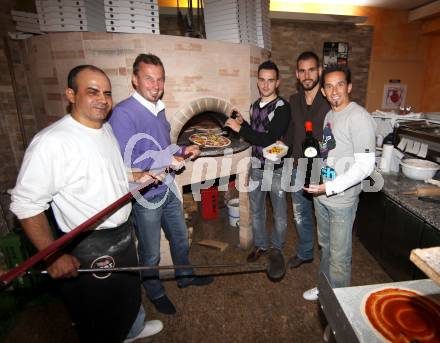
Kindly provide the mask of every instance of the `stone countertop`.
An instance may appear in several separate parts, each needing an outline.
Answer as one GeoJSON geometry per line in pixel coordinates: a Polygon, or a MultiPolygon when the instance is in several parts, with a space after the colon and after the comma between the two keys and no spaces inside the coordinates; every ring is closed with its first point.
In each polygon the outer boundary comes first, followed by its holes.
{"type": "Polygon", "coordinates": [[[421,187],[435,187],[435,186],[427,184],[422,181],[418,181],[410,179],[400,173],[382,173],[382,177],[384,178],[384,185],[382,189],[383,193],[414,214],[440,231],[440,204],[418,200],[417,195],[404,195],[398,194],[401,192],[415,190],[421,187]]]}

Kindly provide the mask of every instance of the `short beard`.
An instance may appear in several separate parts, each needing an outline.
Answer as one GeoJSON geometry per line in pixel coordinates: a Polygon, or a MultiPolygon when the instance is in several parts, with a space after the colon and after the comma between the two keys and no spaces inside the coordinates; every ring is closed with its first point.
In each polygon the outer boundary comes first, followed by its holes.
{"type": "Polygon", "coordinates": [[[305,87],[303,83],[301,81],[300,83],[301,87],[306,91],[310,91],[311,90],[318,84],[319,80],[319,79],[320,78],[316,79],[310,87],[305,87]]]}

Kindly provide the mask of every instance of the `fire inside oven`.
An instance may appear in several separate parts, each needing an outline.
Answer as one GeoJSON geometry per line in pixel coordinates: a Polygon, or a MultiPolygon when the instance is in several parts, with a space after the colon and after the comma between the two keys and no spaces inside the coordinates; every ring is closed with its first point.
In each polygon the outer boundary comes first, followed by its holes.
{"type": "Polygon", "coordinates": [[[200,156],[217,156],[225,154],[225,149],[232,149],[232,153],[236,153],[242,151],[248,148],[250,144],[241,139],[239,135],[228,128],[223,126],[227,118],[226,114],[210,111],[205,111],[191,118],[183,127],[178,137],[177,144],[181,146],[196,144],[200,145],[201,152],[200,156]],[[194,139],[197,136],[209,136],[215,138],[219,136],[227,138],[221,142],[219,147],[213,147],[204,145],[194,139]]]}

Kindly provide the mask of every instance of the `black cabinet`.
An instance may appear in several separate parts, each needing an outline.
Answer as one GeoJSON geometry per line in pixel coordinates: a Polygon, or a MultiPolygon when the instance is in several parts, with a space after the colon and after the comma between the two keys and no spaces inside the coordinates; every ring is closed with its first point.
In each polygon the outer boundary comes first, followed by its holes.
{"type": "MultiPolygon", "coordinates": [[[[420,244],[420,248],[424,248],[435,247],[440,246],[440,231],[434,227],[428,224],[426,224],[422,234],[422,236],[420,244]]],[[[419,279],[426,278],[426,274],[421,271],[420,269],[416,268],[414,279],[419,279]]]]}
{"type": "Polygon", "coordinates": [[[420,246],[422,234],[425,224],[423,221],[389,198],[385,198],[385,216],[382,239],[381,249],[382,253],[381,265],[394,281],[404,281],[413,279],[415,274],[416,267],[409,259],[411,250],[420,246]]]}
{"type": "Polygon", "coordinates": [[[361,194],[360,201],[355,223],[355,229],[360,241],[365,247],[376,259],[394,281],[401,281],[415,279],[426,278],[426,275],[420,271],[409,259],[410,253],[412,249],[436,246],[440,246],[440,231],[428,224],[420,218],[387,196],[382,192],[376,193],[365,193],[361,194]]]}
{"type": "Polygon", "coordinates": [[[360,240],[373,257],[378,259],[381,252],[381,246],[377,243],[382,240],[384,216],[385,212],[384,205],[384,195],[380,192],[373,192],[371,193],[361,193],[360,200],[354,225],[355,230],[360,240]]]}

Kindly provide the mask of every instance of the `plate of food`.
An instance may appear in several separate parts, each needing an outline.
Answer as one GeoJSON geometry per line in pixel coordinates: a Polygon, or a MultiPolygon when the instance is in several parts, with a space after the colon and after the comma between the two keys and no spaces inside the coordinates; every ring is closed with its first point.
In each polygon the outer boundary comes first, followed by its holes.
{"type": "Polygon", "coordinates": [[[231,140],[228,138],[220,135],[214,134],[198,133],[197,133],[190,135],[189,140],[195,144],[209,148],[223,148],[228,146],[231,144],[231,140]]]}
{"type": "Polygon", "coordinates": [[[263,149],[263,156],[267,159],[276,162],[286,155],[288,151],[288,147],[283,144],[277,143],[275,143],[268,146],[263,149]]]}

